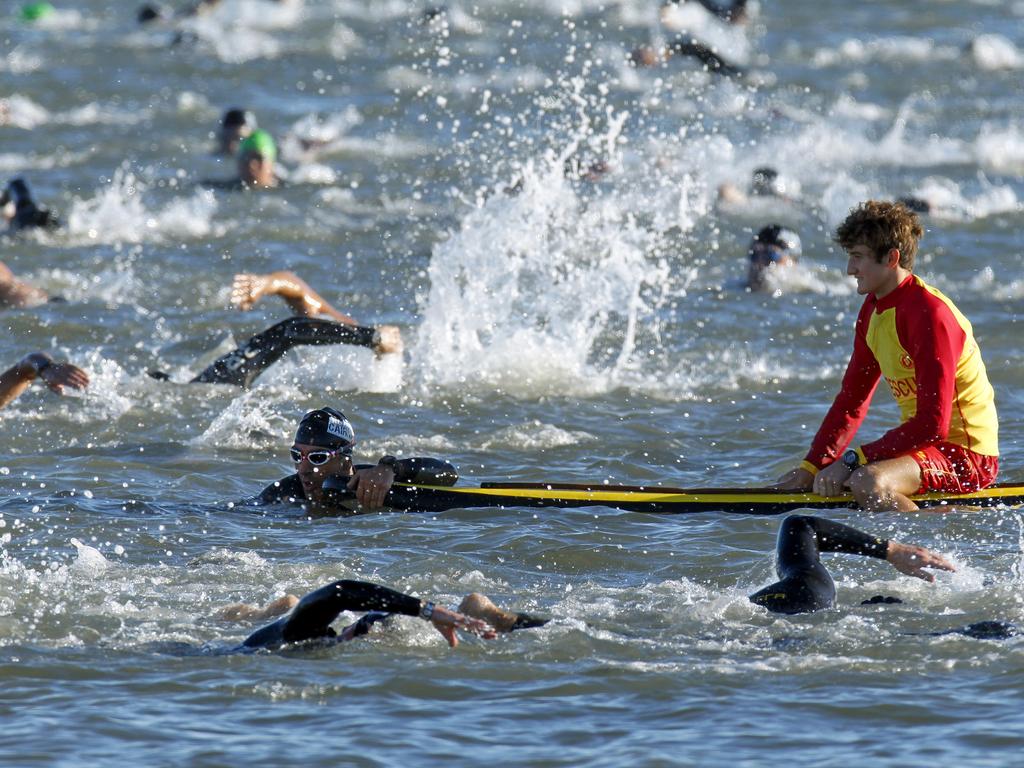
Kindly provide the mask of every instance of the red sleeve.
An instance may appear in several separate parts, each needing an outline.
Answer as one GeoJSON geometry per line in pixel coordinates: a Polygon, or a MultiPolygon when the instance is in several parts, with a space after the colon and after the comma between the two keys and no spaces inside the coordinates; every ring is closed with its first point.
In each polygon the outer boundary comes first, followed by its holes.
{"type": "Polygon", "coordinates": [[[917,405],[915,415],[874,442],[861,446],[868,461],[875,461],[904,455],[920,447],[944,440],[948,435],[954,396],[957,365],[966,341],[966,334],[953,313],[945,303],[930,293],[926,293],[924,301],[905,309],[897,315],[897,332],[902,346],[907,350],[914,362],[917,405]]]}
{"type": "Polygon", "coordinates": [[[880,367],[866,341],[866,335],[870,314],[874,307],[874,302],[866,301],[857,319],[853,352],[842,381],[841,388],[814,439],[805,461],[820,469],[834,462],[851,441],[863,420],[880,377],[880,367]]]}

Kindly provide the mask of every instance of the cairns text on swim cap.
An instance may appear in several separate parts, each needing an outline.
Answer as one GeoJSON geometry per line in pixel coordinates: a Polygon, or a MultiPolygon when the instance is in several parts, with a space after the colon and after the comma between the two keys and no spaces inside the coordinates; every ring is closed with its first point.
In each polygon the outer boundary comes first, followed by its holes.
{"type": "Polygon", "coordinates": [[[55,10],[52,4],[48,2],[32,2],[22,6],[20,15],[22,20],[28,22],[34,22],[45,18],[53,14],[55,10]]]}
{"type": "Polygon", "coordinates": [[[343,413],[332,408],[327,407],[305,413],[300,423],[294,438],[295,443],[320,446],[334,450],[342,450],[348,454],[356,442],[353,427],[343,413]]]}
{"type": "Polygon", "coordinates": [[[276,160],[277,150],[275,142],[269,133],[264,130],[254,130],[239,146],[239,154],[252,153],[257,154],[272,162],[276,160]]]}

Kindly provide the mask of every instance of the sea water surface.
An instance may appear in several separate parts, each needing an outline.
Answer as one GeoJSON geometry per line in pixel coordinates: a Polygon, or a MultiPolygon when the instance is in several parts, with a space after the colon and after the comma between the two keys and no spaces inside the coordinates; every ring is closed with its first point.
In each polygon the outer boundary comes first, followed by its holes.
{"type": "MultiPolygon", "coordinates": [[[[671,37],[655,3],[535,0],[448,3],[441,14],[409,2],[225,0],[212,15],[174,27],[138,28],[132,3],[81,0],[30,26],[7,5],[0,20],[0,177],[25,176],[41,202],[60,211],[62,231],[0,239],[5,264],[67,302],[2,312],[0,366],[40,348],[89,368],[94,383],[86,393],[60,399],[37,385],[0,415],[0,761],[5,765],[647,765],[1015,763],[1024,744],[1023,643],[929,634],[987,618],[1024,622],[1024,517],[1014,509],[909,515],[829,512],[836,520],[947,552],[959,568],[931,585],[899,575],[882,562],[829,556],[839,595],[836,609],[799,617],[769,616],[745,597],[772,580],[776,517],[629,514],[603,508],[561,511],[511,509],[310,518],[294,508],[244,509],[233,504],[291,471],[286,450],[303,411],[333,404],[353,420],[363,461],[388,453],[447,457],[468,483],[507,480],[755,486],[775,478],[800,459],[843,374],[860,302],[829,233],[858,200],[914,194],[934,202],[916,272],[949,295],[972,321],[998,397],[1003,481],[1024,481],[1021,305],[1024,220],[1024,2],[761,2],[744,30],[725,28],[689,9],[674,21],[750,67],[742,79],[721,79],[684,60],[642,71],[626,65],[631,48],[671,37]],[[304,592],[338,578],[368,579],[454,606],[469,590],[554,619],[548,626],[487,642],[469,637],[453,652],[427,624],[411,618],[356,644],[243,655],[226,654],[253,628],[216,619],[221,606],[304,592]],[[215,355],[288,314],[272,300],[245,314],[228,304],[234,273],[292,269],[361,323],[400,325],[407,345],[400,360],[346,347],[292,352],[247,391],[184,383],[215,355]],[[198,181],[232,176],[232,163],[211,156],[213,131],[224,108],[248,107],[279,140],[288,187],[251,194],[206,190],[198,181]],[[776,220],[802,235],[802,267],[761,294],[744,290],[745,248],[754,231],[776,220]],[[718,203],[719,184],[746,185],[753,168],[774,164],[801,189],[793,202],[718,203]],[[565,176],[571,159],[610,167],[599,181],[565,176]],[[901,605],[859,605],[875,594],[899,596],[901,605]],[[146,377],[153,367],[172,373],[172,384],[146,377]]],[[[876,437],[898,417],[884,392],[862,429],[876,437]]]]}

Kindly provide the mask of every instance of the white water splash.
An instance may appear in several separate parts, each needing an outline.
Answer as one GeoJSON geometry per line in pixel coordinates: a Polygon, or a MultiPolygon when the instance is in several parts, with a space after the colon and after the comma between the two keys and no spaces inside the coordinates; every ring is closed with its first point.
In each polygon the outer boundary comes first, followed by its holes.
{"type": "Polygon", "coordinates": [[[1006,37],[996,34],[983,34],[973,39],[969,46],[970,53],[975,63],[980,69],[989,71],[1024,68],[1024,54],[1006,37]]]}
{"type": "Polygon", "coordinates": [[[82,542],[76,538],[71,538],[70,543],[76,548],[76,558],[70,567],[71,572],[90,577],[97,576],[104,572],[111,564],[99,550],[82,542]]]}
{"type": "Polygon", "coordinates": [[[135,243],[170,239],[207,237],[216,234],[213,219],[217,209],[216,198],[211,190],[197,190],[189,198],[175,198],[158,210],[150,211],[142,199],[147,188],[134,174],[123,167],[115,172],[108,186],[101,189],[94,198],[74,201],[68,218],[67,229],[72,241],[78,243],[135,243]]]}
{"type": "Polygon", "coordinates": [[[1024,132],[1019,124],[1002,127],[985,126],[976,140],[974,150],[978,162],[986,169],[994,172],[1020,174],[1024,173],[1024,132]]]}
{"type": "Polygon", "coordinates": [[[521,193],[513,197],[497,194],[469,213],[458,232],[436,248],[428,271],[432,288],[421,300],[423,319],[411,356],[424,384],[497,387],[521,394],[557,391],[594,392],[613,385],[618,371],[625,367],[634,349],[636,325],[651,309],[643,297],[646,287],[663,285],[668,279],[668,265],[646,255],[653,234],[639,226],[631,214],[624,214],[609,201],[583,206],[569,182],[562,176],[562,162],[557,160],[540,173],[529,164],[523,171],[521,193]],[[611,368],[596,368],[588,361],[603,334],[612,330],[620,349],[611,368]]]}

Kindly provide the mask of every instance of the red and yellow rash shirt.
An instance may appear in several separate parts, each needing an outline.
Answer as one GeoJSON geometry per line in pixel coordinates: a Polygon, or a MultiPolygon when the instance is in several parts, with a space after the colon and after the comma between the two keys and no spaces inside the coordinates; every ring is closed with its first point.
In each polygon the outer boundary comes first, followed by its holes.
{"type": "Polygon", "coordinates": [[[815,438],[802,466],[813,473],[830,464],[846,449],[863,420],[880,377],[884,378],[901,411],[901,425],[885,433],[880,439],[860,446],[862,461],[874,461],[902,456],[920,447],[939,442],[950,442],[986,456],[998,456],[997,417],[993,391],[969,322],[947,297],[912,274],[889,294],[878,300],[873,294],[867,297],[856,320],[854,349],[839,392],[815,438]]]}

